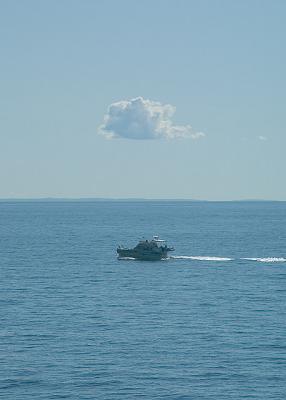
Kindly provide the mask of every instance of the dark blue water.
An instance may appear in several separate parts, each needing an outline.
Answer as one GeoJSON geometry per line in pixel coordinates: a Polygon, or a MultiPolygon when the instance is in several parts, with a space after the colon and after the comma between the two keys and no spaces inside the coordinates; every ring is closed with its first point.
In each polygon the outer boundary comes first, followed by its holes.
{"type": "Polygon", "coordinates": [[[176,202],[99,202],[0,202],[0,322],[0,396],[6,400],[38,399],[178,399],[219,399],[286,399],[286,203],[256,202],[224,203],[176,202]],[[176,247],[175,258],[155,263],[129,260],[117,260],[115,251],[117,244],[135,245],[139,237],[159,234],[176,247]]]}

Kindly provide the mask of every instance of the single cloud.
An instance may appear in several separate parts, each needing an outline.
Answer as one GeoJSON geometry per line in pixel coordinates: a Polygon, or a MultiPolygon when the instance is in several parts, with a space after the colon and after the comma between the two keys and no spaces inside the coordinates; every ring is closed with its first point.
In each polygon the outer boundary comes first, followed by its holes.
{"type": "Polygon", "coordinates": [[[109,106],[107,114],[104,117],[104,122],[99,128],[99,133],[110,139],[115,138],[140,139],[157,139],[164,138],[168,139],[181,138],[186,138],[199,139],[206,135],[201,132],[194,132],[190,125],[173,125],[172,121],[172,117],[175,112],[176,108],[169,104],[164,104],[139,97],[127,101],[123,100],[118,102],[113,103],[109,106]]]}
{"type": "Polygon", "coordinates": [[[267,139],[267,137],[260,135],[259,137],[258,135],[258,139],[262,141],[266,141],[267,139]]]}

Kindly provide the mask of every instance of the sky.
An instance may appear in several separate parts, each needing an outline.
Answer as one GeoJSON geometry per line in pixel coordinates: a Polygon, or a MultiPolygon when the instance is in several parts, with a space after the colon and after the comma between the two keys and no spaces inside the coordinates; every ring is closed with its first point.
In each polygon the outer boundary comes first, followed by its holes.
{"type": "Polygon", "coordinates": [[[267,1],[231,0],[147,0],[143,1],[115,0],[96,1],[90,0],[32,0],[0,0],[0,198],[124,198],[232,200],[249,199],[286,200],[285,170],[286,164],[285,150],[286,60],[285,44],[286,30],[286,2],[282,0],[267,1]]]}

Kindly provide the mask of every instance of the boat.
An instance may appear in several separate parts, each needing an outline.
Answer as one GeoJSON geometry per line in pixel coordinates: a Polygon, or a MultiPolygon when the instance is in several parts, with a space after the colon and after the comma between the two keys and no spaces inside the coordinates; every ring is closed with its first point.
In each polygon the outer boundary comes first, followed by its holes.
{"type": "Polygon", "coordinates": [[[166,241],[159,238],[159,236],[153,236],[152,240],[140,240],[138,244],[133,248],[129,249],[123,246],[118,246],[117,251],[119,258],[131,258],[139,260],[150,261],[156,261],[168,258],[168,252],[174,251],[174,247],[168,247],[166,241]]]}

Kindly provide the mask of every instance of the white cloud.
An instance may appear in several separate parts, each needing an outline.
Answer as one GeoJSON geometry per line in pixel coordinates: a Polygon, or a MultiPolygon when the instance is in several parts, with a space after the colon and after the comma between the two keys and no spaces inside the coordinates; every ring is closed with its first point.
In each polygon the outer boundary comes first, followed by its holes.
{"type": "Polygon", "coordinates": [[[262,141],[266,141],[268,139],[264,136],[260,135],[259,137],[258,135],[258,139],[262,141]]]}
{"type": "Polygon", "coordinates": [[[172,117],[175,112],[176,108],[169,104],[164,104],[139,97],[127,101],[123,100],[110,105],[107,113],[104,117],[104,122],[99,128],[99,133],[104,135],[107,138],[147,139],[157,139],[164,138],[169,139],[180,138],[184,138],[188,137],[194,139],[198,139],[206,135],[201,132],[194,132],[190,125],[173,125],[172,121],[172,117]]]}

